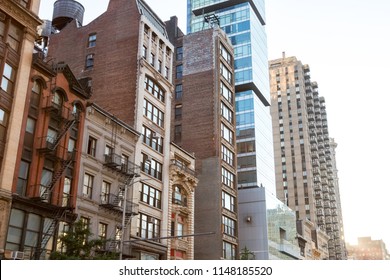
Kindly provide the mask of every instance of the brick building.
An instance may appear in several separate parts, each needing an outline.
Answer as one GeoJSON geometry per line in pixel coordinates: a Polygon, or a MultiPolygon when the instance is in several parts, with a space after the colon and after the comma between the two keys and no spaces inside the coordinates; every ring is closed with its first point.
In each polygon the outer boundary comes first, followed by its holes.
{"type": "Polygon", "coordinates": [[[90,96],[90,89],[85,78],[77,81],[67,64],[48,64],[42,60],[43,55],[40,51],[34,54],[26,100],[26,105],[21,116],[23,120],[18,150],[16,154],[17,159],[13,179],[12,196],[12,208],[8,226],[8,232],[5,247],[6,251],[20,251],[25,259],[47,259],[57,244],[57,228],[60,223],[72,223],[75,218],[76,193],[78,184],[79,165],[85,114],[86,102],[90,96]]]}
{"type": "Polygon", "coordinates": [[[195,259],[238,259],[238,226],[237,205],[236,156],[235,125],[233,51],[230,41],[222,30],[218,28],[209,29],[184,36],[177,26],[177,18],[173,17],[167,23],[168,34],[176,46],[173,78],[175,82],[175,96],[172,107],[172,126],[174,130],[172,134],[172,140],[186,150],[195,153],[196,159],[196,169],[199,181],[195,195],[195,233],[202,233],[213,232],[214,234],[195,237],[195,259]]]}
{"type": "MultiPolygon", "coordinates": [[[[63,25],[60,12],[54,14],[53,25],[59,32],[51,34],[48,55],[58,61],[67,61],[78,78],[93,77],[93,92],[92,101],[105,111],[110,113],[141,134],[134,150],[134,163],[140,166],[140,180],[150,187],[144,188],[138,184],[133,190],[133,197],[140,201],[138,214],[134,221],[130,236],[126,236],[125,240],[147,239],[139,249],[139,253],[135,258],[148,259],[170,259],[170,240],[157,238],[169,236],[172,225],[170,216],[172,206],[170,194],[170,132],[171,96],[173,92],[172,75],[173,47],[168,38],[165,25],[143,0],[110,0],[107,11],[84,27],[76,20],[63,25]],[[142,196],[148,198],[158,193],[161,203],[152,203],[153,199],[147,199],[146,203],[141,203],[142,196]]],[[[134,245],[141,241],[133,241],[134,245]]]]}

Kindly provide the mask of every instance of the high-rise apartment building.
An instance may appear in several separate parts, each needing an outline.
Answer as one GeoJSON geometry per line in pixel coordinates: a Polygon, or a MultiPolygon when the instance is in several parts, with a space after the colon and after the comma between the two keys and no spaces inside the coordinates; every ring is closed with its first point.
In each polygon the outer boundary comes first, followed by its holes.
{"type": "MultiPolygon", "coordinates": [[[[17,154],[23,125],[23,114],[21,114],[25,108],[27,97],[33,53],[36,30],[37,26],[41,24],[41,20],[37,17],[40,1],[38,0],[16,0],[12,1],[0,1],[0,69],[1,79],[0,92],[1,96],[0,101],[0,210],[0,221],[8,221],[11,209],[11,201],[13,190],[14,175],[16,171],[17,154]]],[[[7,222],[0,223],[0,249],[4,249],[7,232],[7,222]]]]}
{"type": "Polygon", "coordinates": [[[295,211],[297,220],[310,220],[329,236],[328,247],[329,259],[342,259],[346,257],[343,245],[342,226],[342,220],[339,216],[340,198],[336,193],[335,182],[335,169],[328,129],[325,101],[318,93],[318,84],[310,80],[310,70],[308,65],[304,65],[294,57],[286,58],[283,54],[283,58],[270,61],[270,77],[272,102],[271,107],[273,122],[276,183],[277,197],[295,211]]]}
{"type": "Polygon", "coordinates": [[[219,27],[211,28],[185,35],[177,28],[177,18],[173,17],[167,23],[168,33],[176,48],[176,53],[174,65],[175,96],[173,103],[172,125],[175,129],[172,135],[173,141],[188,151],[194,153],[196,158],[196,169],[199,182],[196,188],[195,199],[195,234],[214,233],[209,235],[200,235],[195,237],[195,259],[238,259],[238,237],[236,149],[235,126],[233,48],[225,33],[219,27]]]}
{"type": "MultiPolygon", "coordinates": [[[[141,136],[134,149],[134,163],[140,166],[140,178],[147,186],[141,190],[139,186],[131,188],[132,196],[139,199],[139,211],[132,225],[131,234],[123,239],[147,239],[142,242],[138,240],[138,257],[142,259],[166,259],[170,256],[168,239],[157,239],[171,234],[171,205],[169,173],[170,167],[170,123],[172,84],[172,75],[173,47],[168,38],[165,25],[143,0],[110,0],[107,11],[84,27],[76,20],[70,20],[73,9],[54,8],[53,26],[60,32],[50,35],[48,56],[59,61],[67,61],[76,76],[81,78],[92,77],[92,101],[136,131],[141,132],[141,136]],[[149,196],[148,202],[141,201],[143,196],[149,196]],[[158,197],[162,203],[151,203],[158,197]]],[[[54,5],[65,4],[72,5],[75,1],[59,0],[54,5]]],[[[119,153],[121,146],[114,152],[119,153]]]]}

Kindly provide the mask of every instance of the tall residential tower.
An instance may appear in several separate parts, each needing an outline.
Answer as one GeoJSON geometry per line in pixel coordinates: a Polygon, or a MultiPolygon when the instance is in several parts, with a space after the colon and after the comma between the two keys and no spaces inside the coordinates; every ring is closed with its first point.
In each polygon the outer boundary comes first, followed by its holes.
{"type": "Polygon", "coordinates": [[[276,182],[277,196],[296,212],[297,220],[309,220],[319,227],[320,231],[325,232],[329,236],[328,247],[329,259],[345,259],[345,250],[342,231],[342,220],[340,216],[340,198],[335,186],[336,179],[334,150],[329,137],[325,99],[318,94],[318,84],[310,80],[310,69],[308,65],[304,65],[294,57],[286,58],[283,54],[283,58],[270,61],[270,76],[272,103],[271,108],[273,123],[276,182]]]}

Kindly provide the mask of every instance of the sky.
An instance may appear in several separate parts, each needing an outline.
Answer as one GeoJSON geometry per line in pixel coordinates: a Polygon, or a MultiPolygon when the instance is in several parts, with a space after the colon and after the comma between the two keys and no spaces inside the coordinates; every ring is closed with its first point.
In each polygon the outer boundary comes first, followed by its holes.
{"type": "MultiPolygon", "coordinates": [[[[303,63],[310,66],[312,81],[317,81],[320,95],[325,97],[330,137],[334,138],[337,144],[336,156],[346,241],[356,245],[358,237],[370,236],[374,239],[383,239],[390,253],[390,186],[390,181],[386,174],[390,171],[390,151],[388,138],[390,126],[390,91],[385,82],[390,78],[388,67],[390,63],[390,1],[384,0],[266,0],[266,27],[268,39],[268,55],[270,60],[280,58],[283,51],[288,56],[294,56],[303,63]]],[[[145,0],[164,22],[175,14],[179,19],[179,27],[186,32],[186,0],[145,0]]],[[[92,0],[78,0],[85,7],[84,26],[107,9],[108,0],[92,0]]],[[[51,19],[54,0],[41,0],[40,18],[51,19]]]]}

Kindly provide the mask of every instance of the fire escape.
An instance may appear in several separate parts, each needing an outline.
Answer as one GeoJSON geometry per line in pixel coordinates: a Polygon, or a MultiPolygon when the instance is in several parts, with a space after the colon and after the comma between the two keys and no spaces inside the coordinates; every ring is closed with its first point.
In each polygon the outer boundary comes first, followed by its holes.
{"type": "MultiPolygon", "coordinates": [[[[114,124],[113,127],[111,140],[113,149],[112,153],[104,155],[104,166],[118,175],[123,181],[119,185],[117,191],[101,197],[100,203],[100,207],[118,216],[122,216],[122,221],[121,226],[117,227],[115,234],[116,237],[124,234],[124,230],[128,225],[134,216],[138,215],[139,205],[135,203],[132,198],[132,191],[130,197],[127,196],[127,192],[128,188],[133,186],[135,178],[140,177],[140,167],[126,157],[120,155],[115,153],[115,149],[117,124],[114,124]]],[[[120,245],[120,241],[115,238],[106,242],[105,250],[109,252],[118,252],[120,245]]]]}
{"type": "Polygon", "coordinates": [[[34,254],[34,259],[44,259],[44,255],[46,251],[46,247],[50,239],[54,235],[60,221],[70,220],[74,220],[75,216],[72,212],[70,201],[70,196],[66,197],[53,192],[57,183],[61,178],[69,167],[74,163],[75,157],[75,151],[70,151],[65,147],[60,145],[65,136],[75,124],[79,123],[79,115],[76,111],[72,111],[61,104],[56,103],[52,97],[47,97],[44,102],[43,108],[49,116],[51,121],[58,123],[58,130],[55,135],[48,135],[39,139],[39,143],[38,152],[46,159],[51,160],[54,164],[54,169],[51,177],[48,183],[42,182],[34,188],[34,195],[33,199],[45,205],[50,208],[52,213],[51,221],[44,225],[42,238],[34,254]]]}

